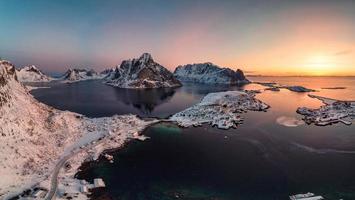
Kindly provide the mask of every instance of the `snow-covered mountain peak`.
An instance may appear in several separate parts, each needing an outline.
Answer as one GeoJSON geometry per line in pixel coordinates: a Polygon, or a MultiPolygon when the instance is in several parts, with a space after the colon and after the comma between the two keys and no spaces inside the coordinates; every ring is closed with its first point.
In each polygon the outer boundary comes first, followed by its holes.
{"type": "Polygon", "coordinates": [[[44,74],[34,65],[28,65],[30,66],[26,66],[22,68],[23,70],[35,72],[39,74],[44,74]]]}
{"type": "Polygon", "coordinates": [[[8,81],[9,79],[13,79],[17,81],[15,66],[8,61],[4,60],[0,60],[0,86],[1,86],[5,85],[8,81]]]}
{"type": "Polygon", "coordinates": [[[139,60],[141,63],[154,62],[153,58],[152,58],[151,54],[147,53],[143,53],[140,57],[139,60]]]}
{"type": "Polygon", "coordinates": [[[175,78],[171,72],[161,65],[153,60],[152,56],[148,53],[145,53],[138,58],[123,61],[120,66],[117,66],[116,70],[106,77],[106,83],[113,86],[117,87],[126,88],[153,88],[170,87],[174,87],[181,86],[181,83],[175,78]]]}
{"type": "Polygon", "coordinates": [[[52,80],[52,78],[46,75],[34,65],[28,65],[30,66],[26,66],[17,70],[17,76],[19,81],[22,82],[47,82],[52,80]]]}
{"type": "Polygon", "coordinates": [[[175,69],[174,76],[181,81],[186,82],[206,83],[209,84],[226,84],[230,85],[243,83],[247,83],[249,82],[244,75],[244,73],[239,69],[235,71],[229,68],[223,68],[209,62],[205,62],[207,63],[202,63],[190,64],[182,66],[179,66],[175,69]]]}

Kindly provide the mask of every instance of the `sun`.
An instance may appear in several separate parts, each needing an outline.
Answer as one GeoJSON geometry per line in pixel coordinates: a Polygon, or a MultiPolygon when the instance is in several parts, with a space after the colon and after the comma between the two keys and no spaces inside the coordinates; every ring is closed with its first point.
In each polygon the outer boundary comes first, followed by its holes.
{"type": "Polygon", "coordinates": [[[328,75],[336,66],[334,65],[334,61],[332,57],[323,55],[314,55],[316,56],[311,56],[306,64],[307,71],[312,75],[320,76],[323,75],[328,75]]]}

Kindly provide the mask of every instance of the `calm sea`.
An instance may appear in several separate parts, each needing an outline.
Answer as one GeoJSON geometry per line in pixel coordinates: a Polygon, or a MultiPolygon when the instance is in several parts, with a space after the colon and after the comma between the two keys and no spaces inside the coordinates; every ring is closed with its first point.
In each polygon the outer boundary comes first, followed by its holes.
{"type": "MultiPolygon", "coordinates": [[[[180,128],[173,124],[163,123],[155,125],[145,130],[144,134],[151,138],[145,141],[131,141],[122,149],[112,152],[116,161],[112,164],[103,159],[85,164],[77,177],[89,180],[98,177],[103,178],[107,186],[104,190],[97,192],[93,198],[129,200],[212,199],[230,200],[243,199],[251,200],[286,199],[293,194],[311,192],[329,199],[355,199],[355,127],[341,124],[323,127],[311,125],[302,125],[295,127],[290,127],[277,123],[277,119],[283,117],[299,119],[303,118],[295,112],[297,107],[304,106],[316,108],[323,104],[318,100],[310,98],[304,93],[297,93],[282,89],[280,92],[266,91],[256,96],[271,106],[268,112],[250,112],[244,115],[245,123],[236,129],[222,130],[205,125],[201,127],[189,128],[180,128]]],[[[52,88],[35,90],[31,93],[41,101],[59,109],[77,112],[91,117],[108,116],[119,114],[133,113],[145,117],[166,117],[197,103],[207,93],[216,91],[263,88],[262,86],[252,84],[241,87],[223,87],[191,84],[174,89],[129,90],[109,87],[96,80],[72,84],[51,84],[52,88]]],[[[289,85],[299,85],[318,90],[312,94],[346,100],[355,100],[355,78],[340,77],[252,77],[251,80],[277,83],[289,85]],[[321,89],[330,87],[345,87],[345,89],[321,89]]]]}

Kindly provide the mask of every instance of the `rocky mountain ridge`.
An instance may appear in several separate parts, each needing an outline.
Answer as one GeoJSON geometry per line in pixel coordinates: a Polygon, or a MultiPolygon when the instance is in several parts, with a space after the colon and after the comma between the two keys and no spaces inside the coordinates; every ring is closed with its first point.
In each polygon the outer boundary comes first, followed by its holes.
{"type": "Polygon", "coordinates": [[[105,83],[112,86],[123,88],[156,88],[173,87],[177,87],[181,86],[180,81],[175,78],[171,72],[161,65],[155,62],[150,54],[144,53],[138,58],[123,61],[120,66],[117,66],[114,72],[113,72],[106,78],[105,83]]]}
{"type": "Polygon", "coordinates": [[[177,67],[174,72],[174,76],[179,80],[183,82],[203,83],[206,84],[221,84],[232,85],[249,83],[250,81],[246,79],[246,78],[242,70],[238,69],[235,71],[231,69],[227,68],[223,68],[213,64],[214,63],[205,62],[207,63],[189,64],[177,67]]]}

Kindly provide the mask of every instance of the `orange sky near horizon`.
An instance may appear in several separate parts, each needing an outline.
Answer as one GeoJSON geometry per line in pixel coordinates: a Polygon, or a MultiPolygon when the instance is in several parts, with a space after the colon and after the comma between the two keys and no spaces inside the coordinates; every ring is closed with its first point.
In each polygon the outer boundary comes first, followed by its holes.
{"type": "Polygon", "coordinates": [[[0,7],[6,8],[0,15],[0,56],[11,61],[19,67],[31,64],[36,65],[45,72],[63,72],[69,67],[92,68],[98,71],[118,65],[124,60],[138,57],[145,52],[151,53],[155,60],[173,72],[176,66],[194,63],[211,62],[222,67],[239,68],[251,75],[306,76],[355,76],[355,0],[299,0],[295,1],[273,0],[264,1],[260,0],[197,0],[193,1],[187,0],[169,1],[159,0],[145,1],[123,0],[99,2],[94,0],[82,1],[53,1],[39,0],[35,3],[29,1],[24,3],[20,0],[11,1],[0,1],[0,7]]]}
{"type": "MultiPolygon", "coordinates": [[[[198,49],[194,50],[186,51],[187,48],[180,45],[188,43],[194,46],[204,45],[198,42],[199,38],[203,36],[203,41],[213,41],[208,45],[216,47],[207,52],[209,61],[221,66],[226,66],[233,69],[241,68],[249,74],[260,75],[294,76],[355,76],[355,39],[353,21],[340,15],[335,14],[328,16],[327,8],[324,8],[323,12],[312,13],[313,9],[308,9],[296,10],[291,13],[288,9],[287,14],[289,22],[293,26],[287,26],[287,29],[283,35],[275,34],[281,38],[274,39],[269,43],[262,41],[260,46],[239,51],[229,47],[224,47],[220,48],[219,45],[228,42],[213,35],[207,35],[203,32],[208,31],[208,25],[211,21],[204,25],[199,24],[198,28],[192,25],[183,24],[189,30],[180,35],[174,35],[175,39],[172,46],[176,53],[174,58],[165,61],[170,66],[174,66],[176,62],[181,64],[195,62],[204,62],[206,57],[206,51],[201,55],[198,54],[198,49]],[[307,16],[307,18],[301,19],[296,16],[307,16]]],[[[255,34],[250,36],[257,41],[264,40],[268,41],[269,37],[262,38],[262,34],[255,34]]],[[[268,29],[268,24],[264,24],[256,30],[262,31],[268,29]]],[[[271,31],[263,31],[268,33],[265,35],[274,35],[271,31]]],[[[285,16],[285,13],[280,13],[280,16],[285,16]]]]}

